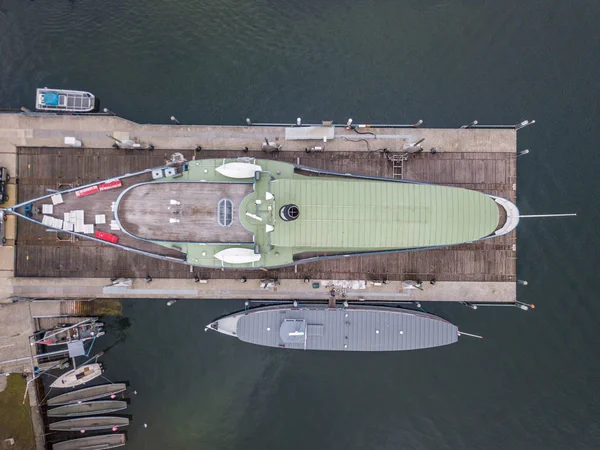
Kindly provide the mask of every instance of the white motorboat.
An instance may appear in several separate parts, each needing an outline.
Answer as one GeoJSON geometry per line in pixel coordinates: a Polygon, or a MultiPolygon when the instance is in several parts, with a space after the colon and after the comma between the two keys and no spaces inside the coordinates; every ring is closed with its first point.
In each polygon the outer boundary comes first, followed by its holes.
{"type": "Polygon", "coordinates": [[[59,89],[40,88],[36,90],[36,109],[40,111],[59,112],[78,112],[82,113],[89,112],[93,112],[97,106],[96,98],[91,92],[59,89]]]}

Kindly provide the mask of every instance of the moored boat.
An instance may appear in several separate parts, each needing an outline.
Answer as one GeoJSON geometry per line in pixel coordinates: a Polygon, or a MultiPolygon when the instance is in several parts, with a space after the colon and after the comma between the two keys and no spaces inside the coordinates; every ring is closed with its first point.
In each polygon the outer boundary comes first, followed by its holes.
{"type": "Polygon", "coordinates": [[[96,417],[86,417],[64,420],[52,423],[49,425],[49,429],[53,431],[82,431],[80,430],[88,431],[108,429],[119,428],[129,425],[129,420],[128,418],[113,416],[100,416],[96,417]]]}
{"type": "Polygon", "coordinates": [[[95,363],[84,365],[67,372],[56,379],[50,386],[52,388],[72,388],[86,383],[98,377],[102,374],[102,366],[98,363],[95,363]]]}
{"type": "Polygon", "coordinates": [[[47,413],[48,417],[75,417],[111,413],[122,410],[127,408],[127,403],[124,401],[118,401],[108,400],[106,401],[95,401],[71,404],[60,406],[55,408],[49,409],[47,413]]]}
{"type": "Polygon", "coordinates": [[[105,384],[93,386],[65,393],[49,399],[47,401],[47,406],[55,406],[87,401],[108,397],[124,392],[126,389],[126,383],[112,383],[110,384],[105,384]]]}
{"type": "Polygon", "coordinates": [[[245,342],[265,346],[291,349],[347,351],[389,351],[414,350],[447,345],[457,342],[460,333],[455,325],[431,314],[407,309],[363,305],[357,306],[351,305],[344,308],[330,308],[326,305],[306,305],[299,307],[280,305],[255,308],[235,313],[213,321],[207,328],[239,339],[245,342]]]}
{"type": "Polygon", "coordinates": [[[269,269],[325,259],[419,250],[482,241],[511,232],[519,224],[519,212],[515,204],[505,199],[466,189],[393,179],[329,172],[274,160],[245,158],[179,161],[170,166],[149,169],[42,196],[7,209],[8,212],[46,227],[163,260],[216,269],[269,269]]]}
{"type": "Polygon", "coordinates": [[[36,90],[36,109],[40,111],[63,112],[78,112],[82,113],[89,112],[93,112],[97,107],[97,102],[96,98],[92,93],[84,91],[58,89],[40,88],[36,90]]]}
{"type": "Polygon", "coordinates": [[[126,437],[124,433],[119,433],[115,434],[110,434],[74,439],[53,444],[52,449],[55,450],[80,450],[84,449],[91,450],[110,449],[124,446],[126,442],[126,437]]]}
{"type": "Polygon", "coordinates": [[[52,346],[59,345],[64,345],[74,341],[85,341],[100,337],[106,334],[102,331],[103,323],[101,322],[92,322],[75,326],[69,325],[63,325],[46,331],[38,343],[44,345],[52,346]]]}

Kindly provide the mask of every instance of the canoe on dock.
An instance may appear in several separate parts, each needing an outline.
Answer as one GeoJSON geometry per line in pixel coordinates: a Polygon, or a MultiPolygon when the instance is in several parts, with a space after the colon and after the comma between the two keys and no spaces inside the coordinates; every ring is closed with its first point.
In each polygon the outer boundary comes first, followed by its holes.
{"type": "Polygon", "coordinates": [[[110,384],[106,384],[98,385],[73,391],[62,394],[48,400],[47,403],[48,406],[55,406],[87,401],[108,397],[126,391],[126,383],[112,383],[110,384]]]}
{"type": "Polygon", "coordinates": [[[117,434],[111,434],[94,436],[70,440],[57,443],[52,446],[52,450],[78,450],[85,449],[89,450],[110,449],[124,446],[126,442],[126,437],[124,433],[119,433],[117,434]]]}
{"type": "Polygon", "coordinates": [[[75,417],[111,413],[128,408],[126,401],[119,401],[107,400],[105,401],[96,401],[70,404],[61,406],[48,410],[47,417],[75,417]]]}
{"type": "Polygon", "coordinates": [[[102,369],[101,365],[97,363],[93,363],[82,366],[65,373],[55,380],[50,386],[52,388],[72,388],[86,383],[98,377],[102,374],[102,369]]]}
{"type": "Polygon", "coordinates": [[[72,90],[58,89],[41,88],[36,90],[36,109],[40,111],[65,112],[78,112],[82,113],[89,112],[93,112],[97,106],[95,96],[89,92],[72,90]]]}
{"type": "Polygon", "coordinates": [[[343,308],[330,308],[326,305],[307,305],[295,307],[283,305],[261,307],[235,313],[212,322],[207,328],[239,339],[245,342],[266,346],[290,349],[347,351],[389,351],[412,350],[448,345],[457,342],[459,335],[458,327],[432,314],[408,309],[362,305],[358,306],[353,305],[343,308]]]}
{"type": "Polygon", "coordinates": [[[97,417],[87,417],[70,419],[52,423],[49,425],[49,429],[53,431],[91,431],[96,430],[111,429],[115,427],[120,428],[129,425],[129,418],[110,416],[99,416],[97,417]]]}

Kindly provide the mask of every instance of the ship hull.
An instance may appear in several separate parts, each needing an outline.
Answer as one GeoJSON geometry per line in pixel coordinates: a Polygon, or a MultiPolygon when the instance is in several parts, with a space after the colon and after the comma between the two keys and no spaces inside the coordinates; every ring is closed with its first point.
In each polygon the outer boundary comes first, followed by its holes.
{"type": "Polygon", "coordinates": [[[233,314],[219,319],[210,324],[208,328],[253,344],[279,348],[309,350],[350,351],[401,351],[422,349],[447,345],[457,342],[459,334],[456,326],[436,316],[422,312],[398,308],[367,306],[350,306],[346,308],[329,308],[325,305],[311,305],[302,307],[272,306],[253,309],[233,314]]]}

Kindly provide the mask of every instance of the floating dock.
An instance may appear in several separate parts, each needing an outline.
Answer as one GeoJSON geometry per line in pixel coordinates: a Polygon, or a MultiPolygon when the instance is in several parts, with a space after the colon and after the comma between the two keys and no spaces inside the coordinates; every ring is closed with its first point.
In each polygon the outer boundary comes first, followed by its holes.
{"type": "MultiPolygon", "coordinates": [[[[113,116],[71,116],[28,114],[0,114],[0,165],[9,168],[14,193],[6,206],[47,194],[51,191],[80,186],[124,174],[163,165],[177,151],[187,159],[247,157],[269,158],[324,170],[381,177],[400,178],[472,189],[516,201],[517,127],[435,129],[403,126],[360,126],[354,129],[325,123],[312,126],[271,125],[219,126],[141,125],[113,116]],[[115,140],[139,142],[141,149],[125,150],[111,147],[115,140]],[[418,143],[424,148],[422,152],[407,155],[406,149],[418,143]],[[73,147],[73,142],[83,143],[81,147],[73,147]]],[[[481,242],[440,249],[326,260],[273,270],[211,270],[150,258],[96,242],[48,231],[39,225],[10,216],[7,223],[7,245],[1,248],[3,282],[11,296],[34,298],[138,297],[143,298],[230,298],[275,300],[296,299],[327,301],[333,288],[337,295],[349,300],[392,301],[448,301],[472,303],[516,303],[516,233],[481,242]],[[423,281],[421,289],[406,288],[406,280],[423,281]],[[129,285],[111,285],[110,279],[132,279],[129,285]]]]}

